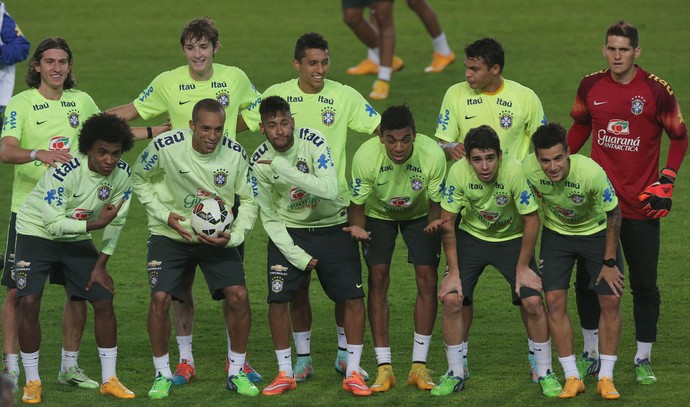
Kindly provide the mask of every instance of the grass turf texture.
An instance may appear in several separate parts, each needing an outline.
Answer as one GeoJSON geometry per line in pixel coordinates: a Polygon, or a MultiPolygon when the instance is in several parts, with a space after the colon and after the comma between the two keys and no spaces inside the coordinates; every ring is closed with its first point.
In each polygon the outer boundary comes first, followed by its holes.
{"type": "MultiPolygon", "coordinates": [[[[291,62],[295,38],[307,31],[320,31],[330,42],[332,60],[329,78],[349,84],[366,96],[375,77],[348,77],[344,72],[367,54],[341,20],[340,2],[308,0],[277,2],[267,0],[218,2],[196,5],[176,0],[159,3],[127,0],[119,2],[87,1],[54,2],[8,2],[8,9],[34,46],[44,37],[60,35],[68,39],[75,56],[74,71],[80,81],[79,88],[89,93],[102,110],[129,102],[159,73],[186,63],[179,46],[179,31],[189,19],[209,14],[220,29],[222,46],[215,61],[242,68],[259,89],[295,77],[291,62]]],[[[442,74],[431,75],[421,72],[431,59],[432,45],[421,23],[403,1],[396,2],[397,54],[406,60],[406,69],[393,77],[389,100],[371,103],[380,112],[391,104],[408,103],[414,112],[419,133],[433,135],[439,107],[447,87],[463,79],[462,46],[484,35],[498,38],[506,49],[505,77],[531,87],[540,97],[549,120],[570,125],[569,113],[581,76],[606,67],[601,51],[606,26],[623,18],[639,26],[642,51],[640,65],[671,83],[683,109],[690,115],[690,84],[686,79],[690,33],[686,26],[690,7],[682,0],[659,3],[640,1],[534,1],[522,4],[492,0],[479,3],[439,0],[432,2],[458,61],[442,74]]],[[[314,315],[312,351],[317,376],[285,395],[270,400],[276,405],[313,404],[416,405],[469,403],[473,405],[551,405],[561,401],[546,399],[528,376],[526,335],[516,308],[510,305],[507,285],[494,269],[487,271],[477,289],[475,318],[470,341],[470,368],[473,375],[463,392],[440,400],[404,384],[411,358],[415,288],[412,267],[405,262],[405,249],[400,240],[393,264],[389,298],[391,310],[391,348],[399,386],[386,394],[356,400],[340,388],[340,378],[333,370],[336,346],[332,305],[315,281],[311,292],[314,315]]],[[[118,372],[122,382],[137,394],[138,399],[125,402],[99,395],[98,391],[74,389],[54,384],[60,361],[61,331],[59,318],[65,295],[59,287],[49,286],[45,291],[41,316],[43,335],[40,370],[44,388],[44,405],[149,405],[148,391],[154,379],[146,322],[149,292],[145,267],[146,217],[141,204],[133,203],[127,225],[109,267],[117,285],[115,301],[119,332],[118,372]]],[[[654,349],[653,366],[660,380],[655,386],[637,386],[631,369],[635,348],[631,294],[627,291],[622,302],[624,324],[615,379],[624,405],[685,405],[690,358],[685,351],[689,334],[690,292],[684,237],[690,225],[690,179],[687,162],[679,174],[672,213],[663,221],[659,285],[663,295],[658,342],[654,349]]],[[[197,306],[193,346],[199,380],[175,390],[170,399],[158,405],[237,403],[262,406],[268,400],[228,394],[224,387],[225,332],[219,304],[211,300],[200,276],[194,289],[197,306]]],[[[258,222],[247,242],[246,271],[254,321],[249,342],[250,360],[269,384],[277,368],[267,321],[265,255],[266,235],[258,222]]],[[[12,166],[0,165],[0,241],[5,242],[10,203],[12,166]]],[[[80,364],[94,380],[101,376],[90,319],[82,342],[80,364]]],[[[439,315],[427,363],[440,376],[446,367],[439,315]]],[[[583,405],[599,399],[594,378],[586,378],[587,391],[568,404],[583,405]]],[[[377,370],[368,326],[362,365],[373,376],[377,370]]],[[[243,133],[237,138],[250,153],[264,139],[258,134],[243,133]]],[[[351,133],[348,144],[348,158],[368,136],[351,133]]],[[[582,344],[571,294],[570,306],[575,326],[575,348],[578,353],[582,344]]],[[[18,65],[16,93],[24,89],[25,64],[18,65]]],[[[145,144],[139,144],[124,157],[131,164],[145,144]]],[[[172,369],[178,356],[173,331],[170,345],[172,369]]],[[[554,356],[554,368],[562,381],[562,370],[554,356]]],[[[161,116],[148,125],[166,120],[161,116]]]]}

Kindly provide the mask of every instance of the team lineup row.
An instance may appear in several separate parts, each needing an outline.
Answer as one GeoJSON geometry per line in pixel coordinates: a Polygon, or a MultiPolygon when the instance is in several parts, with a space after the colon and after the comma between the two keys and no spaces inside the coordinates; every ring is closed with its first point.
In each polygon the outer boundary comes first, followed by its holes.
{"type": "MultiPolygon", "coordinates": [[[[239,246],[254,223],[258,206],[270,241],[268,249],[269,317],[280,373],[263,394],[279,394],[310,377],[308,271],[315,269],[328,296],[335,302],[340,341],[336,366],[344,372],[343,388],[361,396],[395,386],[388,343],[387,301],[388,271],[398,228],[404,236],[418,278],[413,361],[407,381],[440,396],[462,389],[467,374],[467,338],[472,319],[472,290],[484,266],[494,264],[512,285],[528,333],[534,376],[547,396],[573,397],[584,390],[583,375],[599,371],[598,392],[605,398],[619,398],[612,381],[620,328],[619,301],[623,286],[623,256],[617,248],[618,236],[626,253],[635,300],[638,347],[635,363],[639,383],[655,382],[650,363],[651,343],[655,340],[659,298],[656,284],[659,220],[670,208],[673,181],[687,147],[687,133],[675,98],[666,83],[633,64],[639,53],[635,28],[622,22],[609,28],[604,53],[611,68],[583,79],[572,114],[575,121],[568,134],[558,125],[547,125],[539,99],[531,90],[502,77],[503,51],[498,41],[484,37],[465,48],[466,82],[451,86],[443,100],[436,135],[441,144],[417,133],[411,113],[405,106],[390,107],[382,117],[354,89],[326,79],[329,63],[328,43],[314,32],[298,38],[293,64],[300,77],[271,87],[260,95],[240,69],[213,64],[219,34],[209,19],[198,19],[185,26],[180,42],[190,64],[159,75],[133,103],[108,111],[126,120],[169,112],[171,125],[134,130],[134,139],[156,136],[131,169],[118,159],[131,145],[130,131],[110,115],[92,115],[98,110],[90,98],[70,86],[71,52],[63,39],[49,39],[40,44],[31,60],[29,90],[16,95],[7,107],[0,158],[16,165],[12,209],[18,238],[9,240],[3,284],[9,288],[2,314],[21,311],[17,331],[27,380],[23,401],[40,403],[42,391],[38,371],[38,307],[45,278],[62,279],[70,299],[64,311],[85,319],[84,298],[92,302],[101,332],[96,335],[103,368],[101,392],[124,398],[135,397],[115,376],[116,345],[112,307],[112,282],[104,265],[115,246],[129,206],[129,178],[149,217],[148,270],[152,292],[148,323],[157,374],[149,397],[167,398],[173,384],[185,384],[195,376],[190,333],[177,323],[194,316],[188,300],[195,266],[200,265],[216,299],[223,299],[228,335],[228,389],[255,396],[259,392],[250,379],[259,376],[245,360],[250,319],[239,246]],[[188,201],[211,195],[231,202],[237,194],[240,208],[230,233],[210,238],[190,233],[188,201]],[[581,316],[583,331],[600,330],[601,346],[585,337],[585,354],[576,363],[565,305],[572,264],[581,258],[577,293],[594,301],[593,310],[581,316]],[[442,244],[449,268],[438,290],[449,369],[436,385],[424,365],[436,310],[437,267],[442,244]],[[369,270],[369,314],[379,367],[375,384],[368,388],[359,365],[365,322],[358,239],[369,270]],[[354,157],[351,190],[345,178],[345,143],[348,129],[380,136],[365,143],[354,157]],[[233,137],[246,128],[264,133],[268,139],[249,159],[233,137]],[[172,374],[166,344],[171,330],[167,310],[173,302],[181,362],[172,374]],[[537,200],[545,207],[540,268],[532,261],[539,223],[537,200]],[[658,178],[659,142],[664,128],[671,139],[667,167],[658,178]],[[552,370],[549,330],[565,373],[566,385],[562,387],[552,370]],[[591,160],[573,155],[593,133],[597,138],[591,160]],[[88,230],[106,228],[100,252],[91,245],[88,230]],[[298,362],[292,367],[289,335],[293,329],[298,362]],[[657,243],[641,247],[639,236],[652,234],[657,243]],[[72,134],[60,140],[45,138],[44,123],[54,135],[72,134]],[[67,153],[79,133],[79,156],[67,153]],[[52,273],[51,263],[65,264],[64,272],[52,273]],[[444,154],[456,161],[447,174],[444,154]],[[531,137],[537,158],[527,157],[531,137]],[[81,197],[87,185],[96,193],[81,197]],[[540,297],[545,290],[548,313],[540,297]]],[[[77,343],[63,343],[62,380],[85,387],[99,387],[76,366],[77,343]]],[[[18,353],[3,349],[5,370],[18,380],[18,353]]]]}

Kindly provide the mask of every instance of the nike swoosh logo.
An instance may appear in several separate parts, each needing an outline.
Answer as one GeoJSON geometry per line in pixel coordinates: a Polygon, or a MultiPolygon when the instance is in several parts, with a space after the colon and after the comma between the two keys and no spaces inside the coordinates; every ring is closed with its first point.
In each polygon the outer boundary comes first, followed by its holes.
{"type": "Polygon", "coordinates": [[[472,116],[469,116],[465,115],[465,120],[469,120],[476,117],[476,115],[472,116]]]}
{"type": "Polygon", "coordinates": [[[73,194],[74,199],[75,198],[78,198],[84,195],[84,193],[82,193],[78,195],[77,194],[73,194]]]}
{"type": "Polygon", "coordinates": [[[183,105],[188,103],[191,101],[187,100],[189,101],[184,101],[184,102],[182,101],[177,102],[180,104],[178,105],[183,105]]]}
{"type": "Polygon", "coordinates": [[[389,182],[387,181],[385,182],[377,182],[377,186],[381,186],[386,184],[389,182]]]}
{"type": "Polygon", "coordinates": [[[424,342],[419,342],[421,341],[414,340],[415,343],[422,345],[424,345],[424,342]]]}
{"type": "Polygon", "coordinates": [[[273,175],[273,179],[277,179],[280,177],[277,175],[273,175]]]}
{"type": "Polygon", "coordinates": [[[291,355],[288,355],[284,356],[284,359],[290,359],[291,357],[291,355]]]}
{"type": "Polygon", "coordinates": [[[356,288],[362,288],[362,283],[358,283],[360,284],[356,284],[356,288]]]}
{"type": "Polygon", "coordinates": [[[179,170],[179,173],[182,174],[186,174],[192,172],[189,170],[185,171],[181,170],[179,170]]]}
{"type": "Polygon", "coordinates": [[[36,124],[39,125],[43,124],[48,120],[43,120],[45,121],[36,121],[36,124]]]}
{"type": "Polygon", "coordinates": [[[350,351],[346,351],[350,354],[354,354],[354,352],[350,351]]]}
{"type": "Polygon", "coordinates": [[[602,105],[608,103],[607,101],[595,101],[597,100],[593,101],[593,104],[596,106],[602,105]]]}

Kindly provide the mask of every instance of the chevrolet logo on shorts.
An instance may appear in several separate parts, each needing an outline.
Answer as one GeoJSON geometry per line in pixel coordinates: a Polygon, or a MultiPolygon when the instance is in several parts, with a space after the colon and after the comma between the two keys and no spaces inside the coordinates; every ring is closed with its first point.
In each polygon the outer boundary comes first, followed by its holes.
{"type": "Polygon", "coordinates": [[[15,263],[15,265],[16,268],[22,268],[27,267],[31,265],[31,262],[23,261],[25,260],[21,260],[15,263]]]}

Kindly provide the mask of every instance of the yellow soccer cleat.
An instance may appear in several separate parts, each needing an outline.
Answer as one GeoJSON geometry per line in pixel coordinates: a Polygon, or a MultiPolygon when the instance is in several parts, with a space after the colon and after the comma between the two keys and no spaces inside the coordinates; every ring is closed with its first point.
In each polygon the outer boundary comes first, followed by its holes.
{"type": "Polygon", "coordinates": [[[572,376],[567,378],[563,387],[561,391],[557,397],[564,399],[569,398],[573,398],[577,396],[577,394],[585,392],[585,387],[583,381],[576,377],[572,376]]]}
{"type": "Polygon", "coordinates": [[[42,400],[42,383],[38,380],[33,381],[29,381],[24,388],[24,393],[22,397],[22,402],[29,404],[39,404],[42,400]]]}
{"type": "Polygon", "coordinates": [[[371,387],[372,392],[385,392],[392,388],[396,386],[396,379],[393,373],[392,367],[393,366],[389,365],[378,366],[378,371],[376,377],[375,383],[371,387]]]}
{"type": "Polygon", "coordinates": [[[100,386],[100,393],[104,395],[109,394],[117,398],[124,399],[133,399],[136,397],[134,393],[123,385],[116,376],[111,376],[108,381],[100,386]]]}
{"type": "Polygon", "coordinates": [[[392,65],[393,72],[397,72],[402,70],[404,67],[404,61],[399,57],[394,55],[392,65]]]}
{"type": "Polygon", "coordinates": [[[388,98],[390,84],[386,81],[377,79],[374,83],[372,89],[371,93],[369,95],[370,99],[375,100],[383,100],[388,98]]]}
{"type": "Polygon", "coordinates": [[[417,387],[422,390],[431,390],[435,385],[431,376],[431,371],[427,369],[425,364],[417,363],[413,363],[412,367],[408,376],[408,385],[413,385],[417,387]]]}
{"type": "Polygon", "coordinates": [[[455,61],[455,55],[452,51],[450,55],[446,55],[440,54],[435,52],[433,56],[431,64],[424,69],[424,72],[429,73],[438,73],[442,72],[450,65],[455,61]]]}
{"type": "Polygon", "coordinates": [[[360,76],[358,75],[378,74],[379,66],[373,60],[366,58],[356,65],[347,69],[346,74],[353,75],[360,76]]]}
{"type": "Polygon", "coordinates": [[[597,393],[600,394],[603,399],[612,400],[619,399],[620,395],[616,389],[613,382],[611,378],[607,377],[603,377],[599,381],[597,385],[597,393]]]}

